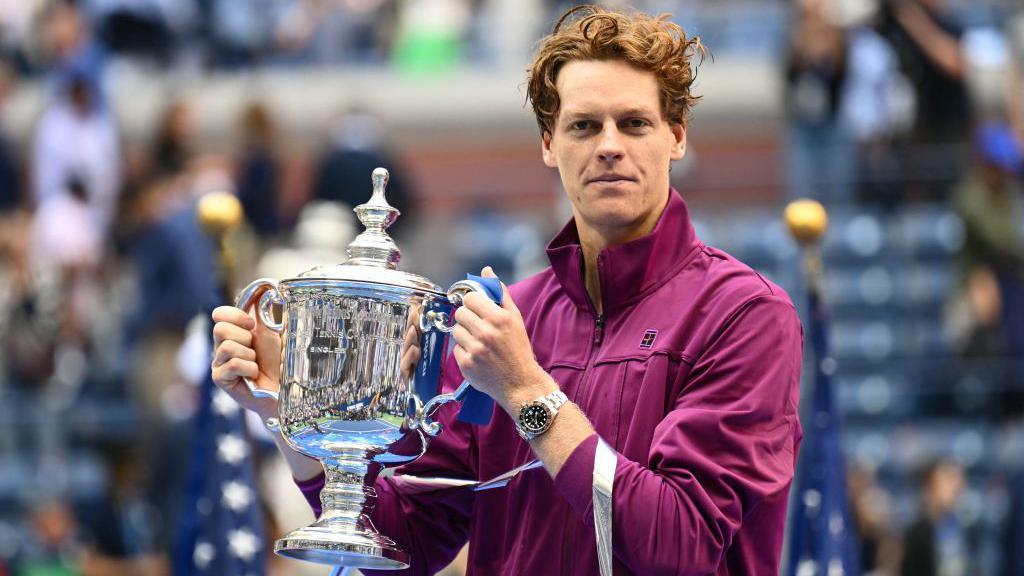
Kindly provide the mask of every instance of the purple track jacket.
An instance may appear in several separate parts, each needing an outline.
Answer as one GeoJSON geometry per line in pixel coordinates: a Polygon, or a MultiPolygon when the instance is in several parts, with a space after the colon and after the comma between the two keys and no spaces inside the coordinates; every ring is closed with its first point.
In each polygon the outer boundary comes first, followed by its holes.
{"type": "MultiPolygon", "coordinates": [[[[598,574],[592,503],[592,474],[598,434],[617,452],[613,500],[614,574],[659,575],[763,575],[778,574],[789,492],[802,433],[798,415],[802,330],[795,308],[784,291],[726,253],[707,246],[696,237],[685,202],[674,189],[652,234],[602,251],[598,260],[604,317],[599,320],[583,286],[583,253],[572,221],[547,246],[551,267],[511,287],[512,296],[523,314],[537,360],[588,417],[598,433],[579,445],[554,480],[542,468],[519,475],[506,488],[444,497],[402,494],[400,481],[381,477],[376,484],[379,499],[371,517],[377,528],[412,554],[412,566],[402,574],[433,574],[449,563],[469,538],[469,575],[543,575],[598,574]]],[[[423,457],[398,471],[425,476],[454,476],[486,480],[535,458],[530,446],[516,434],[513,421],[498,406],[491,423],[483,428],[455,421],[457,406],[445,405],[440,412],[445,428],[423,457]]],[[[448,358],[442,377],[444,389],[453,390],[463,379],[453,358],[448,358]]],[[[323,477],[299,484],[318,514],[323,477]]]]}

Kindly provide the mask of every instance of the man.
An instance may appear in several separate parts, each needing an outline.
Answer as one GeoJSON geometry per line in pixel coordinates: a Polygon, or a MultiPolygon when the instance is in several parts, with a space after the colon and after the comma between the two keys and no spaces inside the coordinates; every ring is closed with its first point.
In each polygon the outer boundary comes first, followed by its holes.
{"type": "MultiPolygon", "coordinates": [[[[471,294],[456,314],[455,349],[444,370],[443,385],[450,390],[464,378],[495,399],[498,408],[489,426],[475,427],[454,420],[454,408],[441,416],[446,428],[423,457],[403,470],[408,473],[489,478],[537,456],[548,473],[525,473],[504,489],[433,503],[402,492],[394,479],[378,479],[373,523],[412,555],[411,574],[429,574],[446,565],[469,537],[470,574],[596,574],[598,570],[592,502],[595,455],[609,454],[613,479],[611,510],[615,574],[777,574],[785,520],[785,508],[801,434],[797,411],[802,330],[791,302],[781,290],[724,253],[703,245],[696,237],[683,199],[669,187],[669,163],[685,156],[685,116],[693,102],[691,58],[701,47],[677,26],[663,19],[582,6],[563,16],[530,65],[529,96],[541,129],[543,162],[558,169],[575,217],[547,247],[552,267],[508,289],[501,307],[471,294]],[[546,422],[521,418],[522,409],[544,399],[558,403],[560,391],[568,398],[546,422]]],[[[214,312],[217,351],[213,360],[215,381],[249,408],[270,417],[275,406],[247,395],[241,376],[252,378],[259,387],[276,388],[280,343],[240,311],[226,306],[214,312]]],[[[318,465],[284,449],[297,480],[313,504],[321,483],[318,465]]]]}

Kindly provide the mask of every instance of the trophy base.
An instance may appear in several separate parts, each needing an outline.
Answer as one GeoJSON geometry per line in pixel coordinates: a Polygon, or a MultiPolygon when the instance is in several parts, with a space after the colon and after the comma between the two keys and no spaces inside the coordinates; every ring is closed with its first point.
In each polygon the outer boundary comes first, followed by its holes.
{"type": "Polygon", "coordinates": [[[278,555],[310,562],[355,568],[363,568],[379,570],[401,570],[409,567],[409,555],[389,539],[373,531],[368,531],[365,527],[357,531],[339,531],[337,525],[320,526],[314,525],[293,531],[276,541],[274,550],[278,555]]]}

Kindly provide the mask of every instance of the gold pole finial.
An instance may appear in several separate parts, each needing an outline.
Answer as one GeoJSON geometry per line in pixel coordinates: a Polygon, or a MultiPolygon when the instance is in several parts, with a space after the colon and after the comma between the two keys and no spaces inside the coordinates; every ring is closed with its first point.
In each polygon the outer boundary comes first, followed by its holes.
{"type": "Polygon", "coordinates": [[[218,191],[205,194],[198,200],[197,213],[200,224],[207,233],[219,238],[241,225],[244,216],[242,207],[237,197],[227,192],[218,191]]]}
{"type": "Polygon", "coordinates": [[[784,216],[791,235],[801,246],[808,246],[816,243],[828,228],[828,215],[823,206],[818,201],[807,199],[792,201],[786,208],[784,216]]]}
{"type": "Polygon", "coordinates": [[[244,218],[243,209],[239,200],[233,194],[222,191],[208,192],[199,198],[196,210],[199,223],[206,233],[213,238],[217,252],[219,284],[222,298],[230,303],[232,296],[232,289],[235,263],[236,257],[229,241],[232,232],[241,226],[244,218]]]}

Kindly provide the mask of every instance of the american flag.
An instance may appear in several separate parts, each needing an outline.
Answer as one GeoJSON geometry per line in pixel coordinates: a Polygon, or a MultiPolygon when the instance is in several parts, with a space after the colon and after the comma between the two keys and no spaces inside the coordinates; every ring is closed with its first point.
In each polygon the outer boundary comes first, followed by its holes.
{"type": "Polygon", "coordinates": [[[852,521],[847,496],[844,459],[841,444],[841,427],[832,384],[836,364],[829,354],[827,338],[827,312],[817,289],[813,286],[810,290],[810,331],[816,368],[811,409],[808,414],[793,500],[789,552],[788,575],[793,576],[852,576],[860,574],[858,540],[852,521]]]}
{"type": "Polygon", "coordinates": [[[174,552],[174,575],[181,576],[263,576],[265,572],[265,538],[260,506],[250,459],[250,444],[245,430],[242,410],[232,398],[214,385],[208,371],[202,386],[201,406],[196,419],[196,434],[192,448],[189,479],[183,501],[182,519],[174,552]]]}

